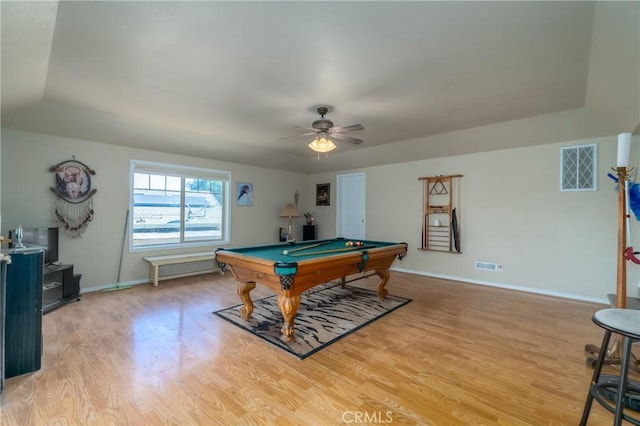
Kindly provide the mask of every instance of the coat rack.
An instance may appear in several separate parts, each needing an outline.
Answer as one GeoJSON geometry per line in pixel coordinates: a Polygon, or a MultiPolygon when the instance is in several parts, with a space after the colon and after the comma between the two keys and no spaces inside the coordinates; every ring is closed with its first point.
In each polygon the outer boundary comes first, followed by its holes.
{"type": "MultiPolygon", "coordinates": [[[[627,259],[640,265],[640,259],[636,258],[632,247],[627,245],[630,241],[629,232],[629,222],[630,218],[629,205],[629,183],[636,175],[637,168],[628,168],[629,162],[631,133],[622,133],[618,137],[617,167],[613,169],[617,175],[618,188],[617,205],[617,250],[616,295],[608,295],[609,303],[615,308],[626,309],[628,304],[627,287],[627,259]]],[[[606,358],[602,361],[606,364],[621,364],[621,340],[618,335],[606,353],[606,358]]],[[[598,356],[601,347],[592,344],[585,345],[585,351],[598,356]]],[[[640,361],[631,353],[632,360],[629,367],[640,373],[640,361]]],[[[587,360],[587,364],[594,367],[598,359],[590,356],[587,360]]]]}

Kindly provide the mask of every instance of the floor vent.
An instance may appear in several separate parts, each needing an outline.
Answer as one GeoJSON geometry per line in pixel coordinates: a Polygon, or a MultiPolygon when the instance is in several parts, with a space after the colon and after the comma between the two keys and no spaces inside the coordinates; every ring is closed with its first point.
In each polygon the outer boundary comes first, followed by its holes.
{"type": "Polygon", "coordinates": [[[498,265],[495,263],[476,261],[475,264],[475,268],[477,269],[491,271],[495,272],[498,271],[498,265]]]}

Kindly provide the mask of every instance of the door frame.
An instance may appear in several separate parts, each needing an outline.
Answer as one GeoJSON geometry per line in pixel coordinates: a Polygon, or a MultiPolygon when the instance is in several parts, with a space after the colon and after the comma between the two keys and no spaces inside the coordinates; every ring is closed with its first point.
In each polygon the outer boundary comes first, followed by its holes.
{"type": "Polygon", "coordinates": [[[336,176],[336,237],[345,236],[343,230],[347,221],[344,216],[351,210],[347,207],[358,204],[360,206],[362,213],[361,224],[362,222],[362,235],[350,235],[350,237],[361,239],[366,239],[366,172],[357,172],[355,173],[341,174],[336,176]],[[349,194],[348,204],[344,203],[343,197],[345,190],[345,179],[358,177],[359,181],[360,187],[356,194],[349,194]]]}

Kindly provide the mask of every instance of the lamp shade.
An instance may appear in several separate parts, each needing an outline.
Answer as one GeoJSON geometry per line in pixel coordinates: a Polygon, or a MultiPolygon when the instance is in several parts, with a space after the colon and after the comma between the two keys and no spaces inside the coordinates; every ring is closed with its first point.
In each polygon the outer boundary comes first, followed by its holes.
{"type": "Polygon", "coordinates": [[[312,142],[308,144],[309,148],[318,153],[326,153],[336,148],[336,145],[329,139],[324,137],[318,136],[312,142]]]}
{"type": "Polygon", "coordinates": [[[292,203],[287,203],[282,209],[280,213],[280,217],[299,217],[300,215],[299,211],[298,211],[296,206],[292,203]]]}

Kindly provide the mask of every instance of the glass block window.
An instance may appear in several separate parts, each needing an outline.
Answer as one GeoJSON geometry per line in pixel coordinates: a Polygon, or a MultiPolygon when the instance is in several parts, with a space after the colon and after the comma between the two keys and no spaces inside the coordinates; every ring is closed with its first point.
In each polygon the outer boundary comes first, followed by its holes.
{"type": "Polygon", "coordinates": [[[597,190],[597,144],[584,145],[561,148],[561,171],[560,175],[561,181],[561,191],[572,191],[593,190],[597,190]]]}

